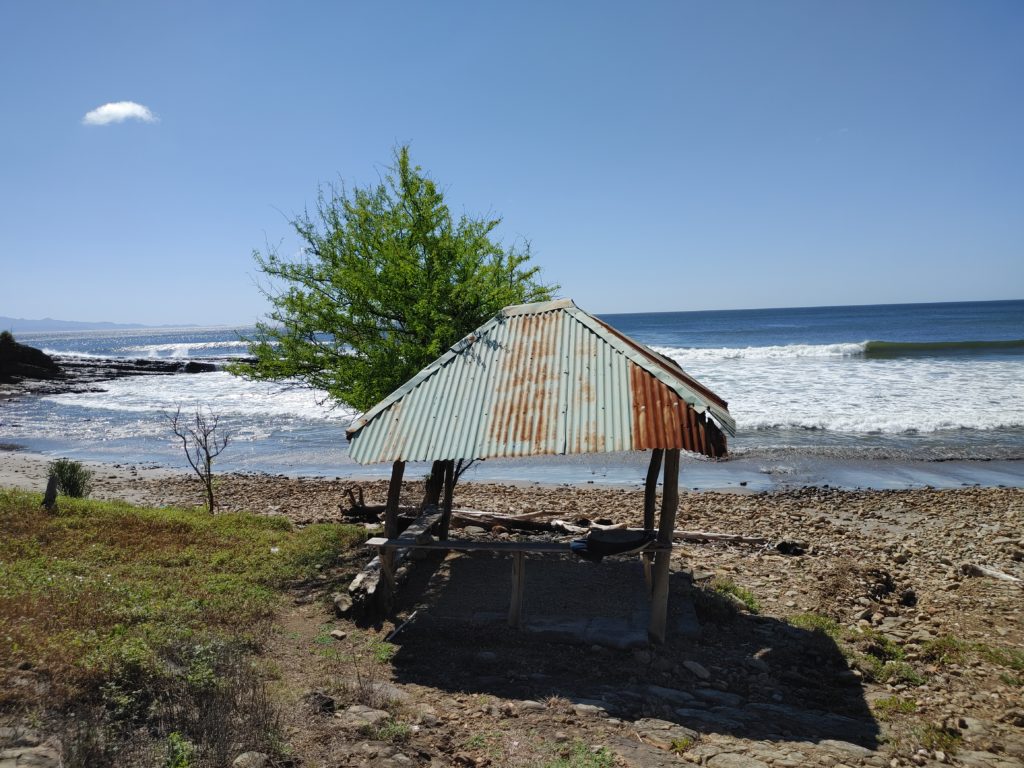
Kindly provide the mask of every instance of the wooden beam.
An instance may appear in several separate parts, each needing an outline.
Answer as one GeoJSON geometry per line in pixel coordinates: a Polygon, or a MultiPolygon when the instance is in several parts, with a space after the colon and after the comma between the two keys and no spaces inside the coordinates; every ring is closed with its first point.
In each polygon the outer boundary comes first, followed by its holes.
{"type": "Polygon", "coordinates": [[[659,644],[664,643],[666,635],[671,553],[671,548],[678,502],[678,487],[680,450],[671,449],[665,454],[663,491],[657,543],[661,548],[656,552],[648,634],[651,642],[659,644]]]}

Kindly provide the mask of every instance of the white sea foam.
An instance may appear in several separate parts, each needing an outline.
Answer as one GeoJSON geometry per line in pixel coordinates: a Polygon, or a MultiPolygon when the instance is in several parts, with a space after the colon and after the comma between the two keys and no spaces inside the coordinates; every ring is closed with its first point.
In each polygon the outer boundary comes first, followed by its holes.
{"type": "Polygon", "coordinates": [[[740,431],[775,429],[821,430],[855,435],[924,433],[955,429],[1024,428],[1024,368],[1019,360],[968,361],[944,359],[869,360],[843,356],[811,355],[770,356],[692,355],[693,349],[671,354],[688,372],[728,401],[740,431]]]}
{"type": "Polygon", "coordinates": [[[235,340],[227,340],[223,341],[203,342],[190,342],[151,344],[123,347],[119,352],[154,357],[188,358],[196,355],[194,353],[213,349],[236,350],[226,354],[243,355],[247,350],[249,345],[247,341],[235,340]]]}
{"type": "Polygon", "coordinates": [[[652,347],[655,351],[673,358],[681,363],[728,360],[781,360],[799,358],[846,358],[863,356],[868,342],[842,343],[818,345],[797,344],[792,345],[734,348],[702,348],[652,347]]]}
{"type": "Polygon", "coordinates": [[[95,360],[109,359],[109,356],[105,356],[83,352],[60,350],[45,347],[41,350],[46,354],[52,357],[56,357],[95,360]]]}
{"type": "Polygon", "coordinates": [[[102,383],[105,391],[52,395],[43,399],[52,403],[75,408],[119,413],[156,414],[173,413],[180,405],[184,412],[198,407],[207,408],[227,419],[255,424],[258,432],[267,424],[271,429],[297,420],[318,422],[347,423],[356,414],[353,410],[342,407],[331,408],[320,403],[326,400],[326,393],[302,387],[244,380],[223,371],[192,375],[146,376],[122,378],[102,383]]]}

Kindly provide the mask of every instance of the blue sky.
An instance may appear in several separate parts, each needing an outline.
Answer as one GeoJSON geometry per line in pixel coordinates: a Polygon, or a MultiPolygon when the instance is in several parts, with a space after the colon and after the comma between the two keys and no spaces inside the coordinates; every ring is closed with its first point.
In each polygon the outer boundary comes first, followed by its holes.
{"type": "MultiPolygon", "coordinates": [[[[315,200],[318,185],[342,179],[351,186],[375,183],[399,143],[445,188],[454,211],[502,216],[505,241],[529,240],[546,277],[590,312],[609,312],[1024,298],[1024,5],[1016,0],[892,2],[751,2],[555,3],[11,2],[0,4],[0,261],[0,316],[153,323],[249,324],[266,310],[250,252],[269,243],[297,250],[287,219],[315,200]],[[88,124],[86,114],[117,101],[140,105],[122,122],[88,124]]],[[[91,122],[124,115],[109,107],[91,122]]]]}

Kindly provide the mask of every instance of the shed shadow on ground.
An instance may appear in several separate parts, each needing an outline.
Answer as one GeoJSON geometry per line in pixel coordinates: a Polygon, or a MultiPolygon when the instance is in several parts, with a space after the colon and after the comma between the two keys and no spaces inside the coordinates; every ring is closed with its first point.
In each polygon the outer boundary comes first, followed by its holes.
{"type": "MultiPolygon", "coordinates": [[[[722,733],[755,740],[848,741],[873,750],[879,745],[879,728],[864,697],[863,690],[834,642],[823,634],[799,629],[783,621],[733,611],[725,600],[692,585],[687,575],[673,572],[670,601],[670,637],[661,647],[617,648],[594,644],[586,637],[576,642],[552,641],[552,633],[510,629],[505,620],[510,595],[511,559],[477,553],[417,563],[399,596],[399,611],[417,614],[393,641],[399,648],[393,660],[397,682],[423,685],[454,693],[472,693],[543,702],[552,696],[602,706],[610,716],[631,720],[657,717],[703,733],[722,733]],[[699,637],[678,630],[687,628],[686,606],[695,606],[700,622],[699,637]],[[701,680],[701,669],[684,664],[695,661],[711,675],[701,680]]],[[[637,560],[612,559],[595,564],[564,557],[533,556],[527,561],[525,610],[527,622],[541,629],[568,617],[580,623],[597,618],[636,627],[638,604],[645,604],[643,572],[637,560]]]]}

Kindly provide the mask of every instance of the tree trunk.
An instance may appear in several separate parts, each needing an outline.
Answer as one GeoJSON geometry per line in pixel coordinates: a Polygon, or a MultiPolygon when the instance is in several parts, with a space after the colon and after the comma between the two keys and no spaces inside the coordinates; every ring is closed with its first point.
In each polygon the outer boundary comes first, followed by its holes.
{"type": "Polygon", "coordinates": [[[420,505],[420,512],[430,506],[439,506],[441,494],[444,486],[446,460],[435,460],[432,465],[430,474],[426,481],[424,497],[420,505]]]}

